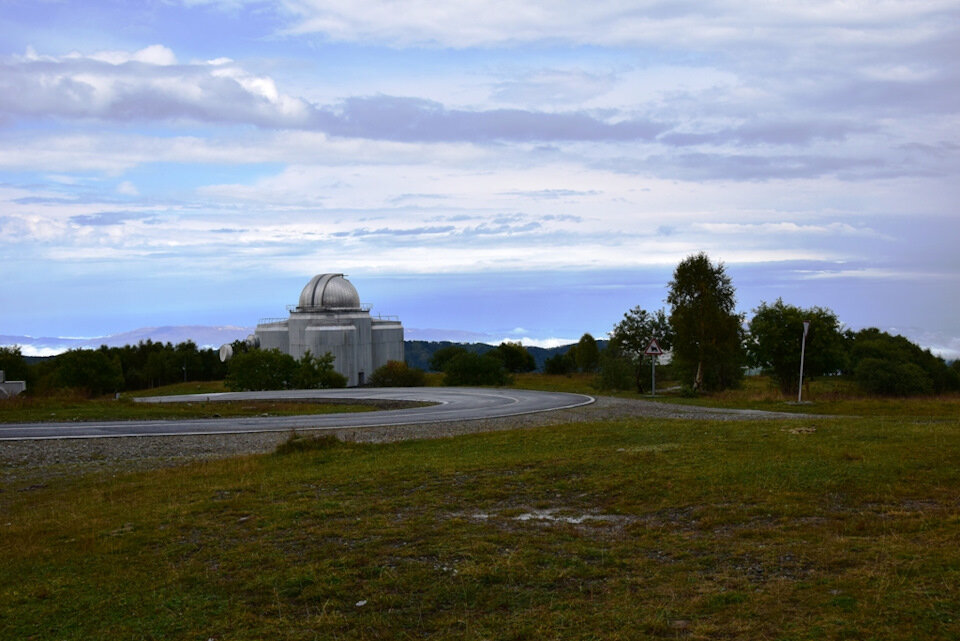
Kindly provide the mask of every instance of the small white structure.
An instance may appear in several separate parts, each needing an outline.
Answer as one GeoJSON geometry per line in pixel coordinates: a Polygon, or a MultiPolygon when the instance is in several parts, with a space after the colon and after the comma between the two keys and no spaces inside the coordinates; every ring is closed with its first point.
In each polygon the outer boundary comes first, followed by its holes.
{"type": "Polygon", "coordinates": [[[314,276],[303,289],[297,306],[291,309],[288,319],[263,319],[256,327],[254,339],[262,349],[277,349],[299,359],[309,350],[312,355],[320,356],[328,352],[333,354],[335,370],[347,377],[349,386],[363,385],[372,372],[391,360],[404,361],[404,339],[403,328],[398,318],[371,317],[369,306],[362,305],[356,289],[342,274],[330,273],[314,276]]]}
{"type": "Polygon", "coordinates": [[[11,398],[25,391],[26,387],[26,381],[7,381],[5,378],[5,372],[0,369],[0,399],[7,398],[11,398]]]}

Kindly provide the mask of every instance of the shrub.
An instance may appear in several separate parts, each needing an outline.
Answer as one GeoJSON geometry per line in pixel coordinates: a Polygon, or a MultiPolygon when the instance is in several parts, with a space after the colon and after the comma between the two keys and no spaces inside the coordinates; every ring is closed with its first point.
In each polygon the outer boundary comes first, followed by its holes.
{"type": "Polygon", "coordinates": [[[634,363],[629,359],[609,347],[600,354],[599,361],[599,370],[594,385],[601,390],[631,390],[637,386],[634,363]]]}
{"type": "Polygon", "coordinates": [[[334,370],[334,356],[328,352],[321,356],[313,356],[308,349],[298,362],[298,367],[294,379],[294,387],[301,389],[316,389],[341,388],[346,387],[347,377],[334,370]]]}
{"type": "Polygon", "coordinates": [[[417,387],[426,385],[426,375],[422,370],[409,367],[405,362],[399,361],[390,361],[374,371],[370,378],[370,384],[379,387],[417,387]]]}
{"type": "Polygon", "coordinates": [[[923,349],[902,336],[894,336],[875,328],[861,330],[852,336],[851,363],[855,379],[865,390],[880,394],[903,395],[938,393],[958,388],[958,379],[942,359],[923,349]]]}
{"type": "Polygon", "coordinates": [[[291,356],[275,349],[267,350],[254,350],[234,355],[228,363],[228,371],[225,380],[225,388],[236,391],[289,389],[293,386],[294,380],[298,373],[298,362],[291,356]]]}
{"type": "Polygon", "coordinates": [[[935,390],[932,380],[922,368],[914,363],[868,357],[860,360],[855,371],[855,377],[858,383],[867,391],[880,395],[903,396],[930,394],[935,390]]]}

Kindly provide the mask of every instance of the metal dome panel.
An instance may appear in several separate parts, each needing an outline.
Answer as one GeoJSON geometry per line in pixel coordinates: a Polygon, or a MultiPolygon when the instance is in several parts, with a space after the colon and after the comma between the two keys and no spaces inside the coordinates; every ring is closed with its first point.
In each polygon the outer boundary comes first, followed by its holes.
{"type": "Polygon", "coordinates": [[[312,278],[303,289],[301,293],[298,306],[298,310],[351,310],[360,309],[361,305],[358,293],[351,283],[344,278],[342,274],[320,274],[312,278]]]}

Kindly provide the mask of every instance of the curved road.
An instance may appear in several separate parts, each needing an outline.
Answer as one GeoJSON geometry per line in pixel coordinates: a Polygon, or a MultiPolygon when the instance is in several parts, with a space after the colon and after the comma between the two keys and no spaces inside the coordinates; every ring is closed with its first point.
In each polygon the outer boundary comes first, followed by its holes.
{"type": "Polygon", "coordinates": [[[437,403],[426,407],[354,413],[268,417],[168,420],[9,424],[0,424],[0,440],[27,440],[46,439],[241,433],[353,427],[375,427],[497,418],[576,407],[593,403],[595,399],[585,395],[525,390],[472,388],[351,388],[353,389],[241,392],[140,398],[135,400],[148,403],[248,400],[332,399],[363,400],[402,400],[437,403]]]}

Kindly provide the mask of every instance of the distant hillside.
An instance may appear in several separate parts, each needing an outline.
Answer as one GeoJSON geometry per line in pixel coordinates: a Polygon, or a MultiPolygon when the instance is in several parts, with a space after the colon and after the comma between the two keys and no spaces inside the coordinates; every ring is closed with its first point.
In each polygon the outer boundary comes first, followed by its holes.
{"type": "MultiPolygon", "coordinates": [[[[474,353],[482,354],[496,347],[485,343],[458,343],[447,341],[413,341],[407,340],[405,344],[405,361],[409,366],[429,371],[429,362],[433,354],[441,348],[458,345],[474,353]]],[[[544,348],[532,346],[526,347],[535,360],[537,371],[542,371],[545,361],[555,355],[566,353],[573,345],[565,345],[552,348],[544,348]]],[[[600,349],[605,348],[606,342],[601,340],[597,342],[600,349]]]]}

